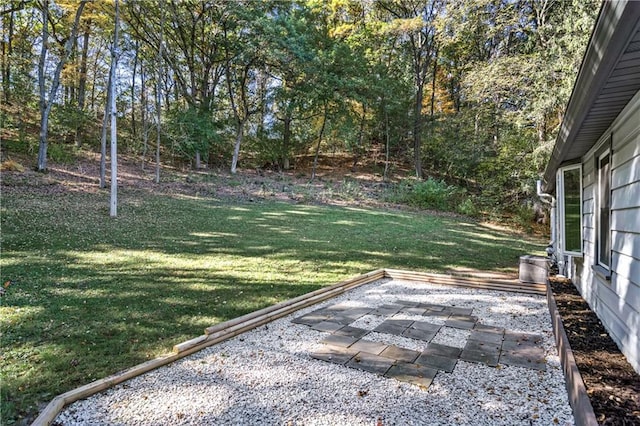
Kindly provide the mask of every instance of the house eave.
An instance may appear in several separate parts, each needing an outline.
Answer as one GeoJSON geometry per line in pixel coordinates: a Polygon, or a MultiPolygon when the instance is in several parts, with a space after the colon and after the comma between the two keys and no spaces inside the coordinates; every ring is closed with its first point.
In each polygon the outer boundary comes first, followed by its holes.
{"type": "Polygon", "coordinates": [[[588,46],[549,161],[544,174],[543,187],[544,192],[553,192],[555,188],[555,173],[562,163],[577,161],[594,145],[640,88],[640,1],[604,1],[588,46]]]}

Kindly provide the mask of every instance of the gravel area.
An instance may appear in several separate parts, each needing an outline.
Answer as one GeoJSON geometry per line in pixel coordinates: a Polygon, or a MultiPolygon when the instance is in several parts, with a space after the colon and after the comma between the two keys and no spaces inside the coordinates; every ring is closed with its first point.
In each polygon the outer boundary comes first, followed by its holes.
{"type": "MultiPolygon", "coordinates": [[[[542,296],[449,287],[418,282],[385,279],[359,287],[331,300],[304,309],[158,369],[66,407],[55,420],[55,425],[272,425],[533,425],[574,425],[558,355],[554,345],[546,299],[542,296]],[[459,360],[452,373],[439,372],[428,389],[335,364],[313,359],[308,355],[323,348],[320,341],[330,334],[292,323],[292,319],[322,307],[339,303],[355,307],[379,307],[399,300],[471,308],[480,323],[513,331],[542,335],[547,371],[503,365],[496,367],[459,360]]],[[[470,331],[442,327],[432,342],[463,348],[470,331]]],[[[366,338],[415,350],[423,350],[427,342],[381,333],[369,333],[366,338]]],[[[376,315],[365,315],[351,325],[371,331],[385,319],[376,315]]],[[[424,320],[424,316],[402,315],[401,319],[424,320]]]]}

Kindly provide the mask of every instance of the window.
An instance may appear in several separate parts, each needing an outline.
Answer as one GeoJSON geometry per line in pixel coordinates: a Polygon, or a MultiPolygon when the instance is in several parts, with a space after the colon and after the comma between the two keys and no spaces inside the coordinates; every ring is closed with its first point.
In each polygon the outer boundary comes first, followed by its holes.
{"type": "Polygon", "coordinates": [[[611,241],[610,222],[610,169],[610,152],[608,149],[597,156],[597,187],[596,192],[597,200],[597,235],[597,242],[596,246],[597,250],[597,264],[609,270],[610,262],[611,241]]]}
{"type": "Polygon", "coordinates": [[[581,213],[582,201],[582,183],[581,178],[582,172],[580,164],[561,168],[558,173],[558,196],[559,234],[560,253],[576,256],[582,256],[582,217],[581,213]]]}

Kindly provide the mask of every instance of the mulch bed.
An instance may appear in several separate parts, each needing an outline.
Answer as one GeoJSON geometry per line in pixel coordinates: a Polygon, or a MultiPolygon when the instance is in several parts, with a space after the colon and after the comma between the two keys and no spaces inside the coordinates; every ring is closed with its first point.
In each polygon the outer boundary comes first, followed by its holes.
{"type": "Polygon", "coordinates": [[[584,382],[598,422],[604,425],[640,425],[640,378],[617,347],[598,318],[571,282],[551,279],[551,284],[555,299],[579,370],[584,382]]]}

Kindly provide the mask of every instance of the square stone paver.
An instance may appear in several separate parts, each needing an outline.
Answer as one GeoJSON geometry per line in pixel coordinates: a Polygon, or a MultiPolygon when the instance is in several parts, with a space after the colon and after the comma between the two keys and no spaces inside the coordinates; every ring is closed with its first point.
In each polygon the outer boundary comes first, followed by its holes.
{"type": "Polygon", "coordinates": [[[427,310],[424,308],[405,308],[399,311],[408,315],[420,315],[424,314],[427,310]]]}
{"type": "Polygon", "coordinates": [[[474,340],[467,340],[466,344],[463,350],[484,352],[493,353],[499,353],[501,348],[501,344],[499,343],[486,342],[474,340]]]}
{"type": "Polygon", "coordinates": [[[370,313],[375,315],[386,316],[390,316],[395,314],[399,312],[404,306],[397,304],[384,304],[386,305],[382,305],[370,313]]]}
{"type": "Polygon", "coordinates": [[[320,350],[309,354],[312,358],[333,363],[342,365],[346,364],[357,352],[345,348],[329,347],[324,347],[320,350]]]}
{"type": "Polygon", "coordinates": [[[385,374],[393,364],[393,360],[381,356],[363,352],[359,352],[348,361],[345,365],[352,368],[361,370],[381,375],[385,374]]]}
{"type": "Polygon", "coordinates": [[[423,366],[440,370],[452,373],[458,360],[457,355],[456,357],[452,357],[437,355],[430,353],[423,353],[415,360],[415,363],[423,366]]]}
{"type": "Polygon", "coordinates": [[[431,323],[423,321],[416,321],[409,327],[419,330],[428,331],[432,331],[437,333],[441,327],[441,325],[431,323]]]}
{"type": "Polygon", "coordinates": [[[460,359],[465,361],[481,363],[485,364],[492,367],[496,367],[498,365],[499,357],[499,352],[490,352],[467,350],[463,350],[460,355],[460,359]]]}
{"type": "Polygon", "coordinates": [[[313,311],[315,312],[308,313],[302,316],[293,319],[292,322],[298,324],[308,325],[311,326],[327,320],[330,317],[323,311],[313,311]]]}
{"type": "Polygon", "coordinates": [[[473,310],[472,308],[452,307],[445,307],[445,311],[449,312],[453,315],[462,315],[467,316],[471,315],[471,314],[473,310]]]}
{"type": "Polygon", "coordinates": [[[373,330],[377,332],[390,334],[397,335],[401,335],[406,328],[414,322],[410,320],[397,320],[389,319],[378,325],[378,326],[373,330]]]}
{"type": "Polygon", "coordinates": [[[506,330],[504,334],[504,340],[506,341],[519,343],[521,345],[526,345],[531,346],[541,344],[543,340],[543,337],[539,335],[527,333],[520,333],[506,330]]]}
{"type": "Polygon", "coordinates": [[[421,303],[412,301],[402,300],[397,300],[396,303],[403,306],[404,307],[415,307],[421,305],[421,303]]]}
{"type": "Polygon", "coordinates": [[[452,318],[445,320],[445,325],[449,327],[467,330],[473,329],[475,325],[475,321],[469,320],[450,319],[452,318]]]}
{"type": "Polygon", "coordinates": [[[415,364],[409,363],[399,363],[394,365],[386,372],[385,377],[392,378],[401,381],[410,383],[421,387],[427,389],[430,385],[437,374],[438,370],[415,364]]]}
{"type": "Polygon", "coordinates": [[[543,350],[539,348],[529,348],[525,350],[502,351],[499,360],[501,364],[522,367],[544,371],[546,370],[546,364],[543,350]]]}
{"type": "Polygon", "coordinates": [[[318,331],[331,332],[333,332],[343,327],[344,325],[336,322],[328,321],[330,320],[326,320],[319,323],[312,325],[311,328],[318,331]]]}
{"type": "Polygon", "coordinates": [[[372,310],[371,308],[361,307],[357,308],[351,308],[346,310],[342,312],[342,316],[343,315],[347,317],[353,318],[354,321],[363,316],[371,312],[372,310]]]}
{"type": "Polygon", "coordinates": [[[499,334],[503,336],[505,332],[505,329],[503,328],[482,324],[478,322],[475,326],[473,330],[480,331],[490,333],[499,334]]]}
{"type": "Polygon", "coordinates": [[[499,333],[484,331],[480,331],[476,329],[472,330],[468,339],[470,340],[496,344],[496,345],[500,346],[503,341],[503,334],[499,333]]]}
{"type": "Polygon", "coordinates": [[[434,338],[438,331],[423,330],[411,328],[408,328],[403,331],[402,336],[410,338],[424,341],[429,342],[434,338]]]}
{"type": "Polygon", "coordinates": [[[342,312],[340,312],[335,315],[328,318],[328,321],[334,322],[340,324],[344,326],[348,325],[355,321],[352,317],[347,316],[342,312]]]}
{"type": "Polygon", "coordinates": [[[321,341],[320,343],[327,345],[339,347],[346,348],[350,346],[359,340],[359,338],[355,338],[350,336],[342,336],[334,334],[331,334],[321,341]]]}
{"type": "Polygon", "coordinates": [[[359,339],[369,333],[369,331],[364,329],[349,326],[345,326],[333,332],[334,335],[339,336],[343,336],[352,337],[356,339],[359,339]]]}
{"type": "MultiPolygon", "coordinates": [[[[423,307],[433,312],[442,312],[444,311],[446,307],[442,305],[425,303],[421,303],[418,307],[423,307]]],[[[450,312],[446,312],[447,316],[450,312]]]]}
{"type": "Polygon", "coordinates": [[[422,354],[431,355],[435,355],[452,358],[456,358],[457,359],[462,351],[460,348],[451,346],[434,343],[429,343],[426,348],[422,352],[422,354]]]}
{"type": "Polygon", "coordinates": [[[357,352],[365,352],[373,354],[378,355],[385,350],[389,346],[383,343],[371,341],[360,339],[348,348],[357,352]]]}
{"type": "Polygon", "coordinates": [[[420,352],[392,345],[390,345],[383,351],[379,355],[389,358],[396,361],[400,361],[410,363],[416,360],[420,354],[420,352]]]}

